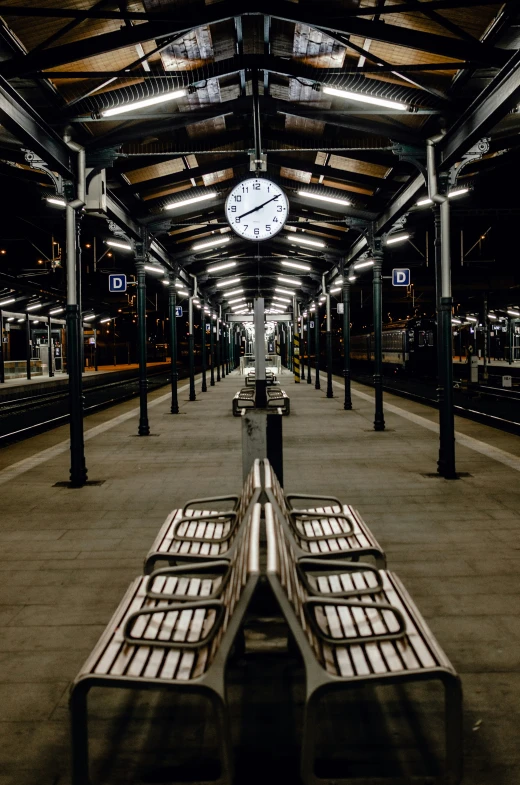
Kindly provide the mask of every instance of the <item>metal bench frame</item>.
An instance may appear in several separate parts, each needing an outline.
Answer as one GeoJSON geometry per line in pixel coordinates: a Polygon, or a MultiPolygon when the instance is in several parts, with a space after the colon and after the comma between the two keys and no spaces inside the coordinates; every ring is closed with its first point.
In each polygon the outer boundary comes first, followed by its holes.
{"type": "MultiPolygon", "coordinates": [[[[232,750],[226,699],[225,671],[227,661],[258,581],[260,572],[259,544],[261,505],[257,504],[251,508],[246,524],[241,527],[233,561],[218,562],[218,566],[225,564],[230,574],[227,581],[222,582],[214,598],[203,597],[199,603],[186,594],[186,601],[171,602],[168,596],[163,603],[157,602],[151,607],[142,607],[135,613],[129,612],[138,587],[144,582],[148,593],[156,576],[138,578],[133,582],[105,631],[71,687],[70,700],[72,742],[72,785],[89,785],[88,720],[87,696],[92,687],[104,687],[130,689],[163,689],[183,694],[197,694],[205,696],[211,704],[217,727],[221,768],[219,779],[212,780],[213,785],[231,785],[233,769],[232,750]],[[208,649],[208,667],[201,675],[190,679],[168,679],[158,677],[163,665],[157,667],[155,678],[139,675],[112,675],[108,673],[96,673],[97,664],[120,629],[124,629],[122,639],[116,640],[128,653],[128,647],[136,652],[141,647],[167,652],[176,649],[182,652],[216,646],[216,650],[208,649]],[[135,620],[144,614],[191,610],[202,606],[219,609],[209,634],[195,642],[161,641],[142,638],[133,639],[131,632],[135,620]],[[238,595],[231,615],[220,597],[227,588],[232,596],[238,595]],[[221,631],[220,641],[214,641],[221,631]]],[[[176,568],[177,573],[196,573],[215,568],[207,564],[191,564],[176,568]]]]}
{"type": "Polygon", "coordinates": [[[242,523],[252,508],[258,501],[262,492],[260,460],[256,459],[243,486],[242,494],[190,500],[180,509],[173,510],[166,519],[144,561],[144,574],[153,573],[157,562],[166,562],[171,566],[188,561],[205,561],[226,558],[230,558],[236,545],[236,537],[242,523]],[[200,524],[210,523],[221,524],[228,527],[226,532],[218,536],[197,536],[197,534],[177,533],[180,526],[193,523],[200,524]],[[211,509],[197,510],[196,506],[204,505],[208,507],[226,501],[233,502],[232,509],[219,512],[211,509]],[[192,549],[194,545],[224,546],[215,554],[200,553],[200,549],[192,549]],[[169,551],[161,548],[164,542],[168,540],[179,543],[179,551],[169,551]],[[187,546],[188,550],[180,551],[183,546],[187,546]]]}
{"type": "MultiPolygon", "coordinates": [[[[245,410],[251,408],[255,408],[255,392],[253,387],[246,387],[238,391],[235,395],[232,401],[232,414],[236,417],[242,416],[245,410]]],[[[277,387],[266,388],[267,400],[267,408],[275,408],[283,415],[290,415],[290,399],[286,392],[277,387]]]]}
{"type": "MultiPolygon", "coordinates": [[[[403,610],[384,602],[377,602],[377,596],[382,594],[377,586],[371,590],[376,601],[366,603],[356,599],[346,599],[341,592],[336,594],[314,592],[310,598],[307,592],[308,581],[301,581],[301,572],[306,568],[344,573],[347,565],[341,562],[334,564],[328,560],[309,559],[305,565],[295,557],[287,529],[280,520],[276,521],[276,509],[269,503],[264,506],[267,540],[267,572],[268,580],[304,661],[306,677],[306,694],[301,755],[301,777],[305,785],[354,785],[402,785],[414,782],[437,782],[446,785],[457,785],[462,777],[462,693],[460,679],[424,621],[399,579],[391,573],[382,573],[391,584],[403,610]],[[330,692],[349,689],[358,684],[394,684],[438,679],[444,687],[445,703],[445,769],[440,777],[417,776],[344,778],[322,779],[315,774],[315,740],[320,718],[320,701],[330,692]],[[334,646],[341,647],[355,646],[359,649],[382,640],[404,640],[404,636],[413,634],[412,629],[426,641],[434,667],[426,667],[419,662],[419,668],[405,668],[393,673],[388,664],[386,672],[362,674],[353,671],[353,676],[343,676],[330,672],[319,662],[315,649],[325,645],[333,652],[334,646]],[[382,614],[391,609],[399,623],[398,629],[390,635],[341,638],[332,638],[323,632],[309,608],[320,606],[339,607],[348,605],[353,608],[365,606],[382,614]],[[281,559],[285,560],[285,570],[292,571],[292,583],[289,595],[281,577],[281,559]],[[409,630],[404,615],[411,621],[409,630]]],[[[369,565],[349,565],[351,571],[371,569],[369,565]]]]}
{"type": "Polygon", "coordinates": [[[267,499],[275,508],[288,537],[297,560],[310,558],[331,559],[347,559],[355,561],[360,559],[373,558],[377,568],[386,568],[386,555],[374,536],[357,511],[348,505],[344,505],[335,497],[296,493],[285,494],[268,460],[263,460],[263,476],[264,488],[267,499]],[[296,525],[298,521],[302,522],[336,520],[348,520],[350,530],[354,524],[358,530],[349,535],[348,531],[339,533],[324,533],[320,523],[321,534],[308,535],[299,530],[296,525]],[[330,507],[301,509],[292,507],[292,501],[298,499],[329,501],[330,507]],[[328,551],[314,552],[310,551],[311,543],[335,543],[328,551]],[[361,535],[367,544],[360,546],[354,538],[361,535]],[[309,550],[301,546],[301,542],[308,542],[309,550]],[[338,539],[344,541],[343,547],[339,547],[338,539]],[[334,512],[334,507],[339,507],[340,512],[334,512]]]}

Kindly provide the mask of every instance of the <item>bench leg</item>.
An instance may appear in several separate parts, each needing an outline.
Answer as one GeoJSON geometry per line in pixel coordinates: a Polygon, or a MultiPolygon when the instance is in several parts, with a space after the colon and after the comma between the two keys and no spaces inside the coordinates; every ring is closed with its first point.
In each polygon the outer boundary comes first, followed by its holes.
{"type": "Polygon", "coordinates": [[[305,705],[300,768],[300,774],[302,782],[306,785],[315,785],[318,781],[315,776],[314,772],[315,758],[315,748],[317,725],[317,695],[314,693],[308,697],[305,705]]]}
{"type": "Polygon", "coordinates": [[[445,770],[445,779],[446,785],[458,785],[462,779],[463,771],[463,714],[462,709],[463,703],[461,682],[459,677],[455,676],[444,679],[445,701],[445,747],[446,751],[445,770]]]}
{"type": "Polygon", "coordinates": [[[87,702],[88,688],[80,683],[74,689],[70,698],[70,710],[71,732],[72,774],[71,779],[72,785],[90,785],[89,772],[88,733],[88,725],[87,702]]]}
{"type": "Polygon", "coordinates": [[[220,740],[220,756],[221,770],[219,779],[215,783],[215,785],[230,785],[233,781],[233,753],[229,721],[229,714],[225,699],[219,693],[212,693],[211,700],[215,715],[217,736],[220,740]]]}

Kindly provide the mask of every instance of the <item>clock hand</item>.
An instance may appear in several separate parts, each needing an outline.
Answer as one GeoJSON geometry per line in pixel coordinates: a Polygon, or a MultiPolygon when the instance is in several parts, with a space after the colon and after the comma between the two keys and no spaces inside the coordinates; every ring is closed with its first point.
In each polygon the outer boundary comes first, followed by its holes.
{"type": "Polygon", "coordinates": [[[279,198],[280,194],[278,194],[265,202],[237,217],[241,219],[241,218],[246,216],[260,209],[266,205],[267,204],[279,198]]]}

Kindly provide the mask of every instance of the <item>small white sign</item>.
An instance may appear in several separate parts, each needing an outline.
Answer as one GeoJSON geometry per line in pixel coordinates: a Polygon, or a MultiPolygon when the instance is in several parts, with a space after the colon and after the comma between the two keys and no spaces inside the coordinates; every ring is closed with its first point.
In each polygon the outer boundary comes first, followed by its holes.
{"type": "Polygon", "coordinates": [[[182,306],[175,306],[176,317],[182,317],[183,313],[183,309],[182,306]]]}
{"type": "Polygon", "coordinates": [[[344,303],[338,303],[337,306],[337,313],[339,314],[343,314],[344,312],[344,303]]]}

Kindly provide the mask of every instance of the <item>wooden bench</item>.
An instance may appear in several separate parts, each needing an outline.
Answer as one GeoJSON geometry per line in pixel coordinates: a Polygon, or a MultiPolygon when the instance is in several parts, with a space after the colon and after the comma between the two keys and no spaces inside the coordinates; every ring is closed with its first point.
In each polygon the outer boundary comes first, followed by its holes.
{"type": "Polygon", "coordinates": [[[233,416],[241,416],[243,410],[249,408],[255,408],[255,390],[251,387],[247,387],[245,388],[241,388],[235,395],[232,402],[232,412],[233,416]]]}
{"type": "Polygon", "coordinates": [[[286,415],[290,415],[290,399],[286,392],[278,387],[267,388],[267,408],[279,408],[282,414],[286,415]]]}
{"type": "Polygon", "coordinates": [[[229,785],[232,779],[232,751],[227,712],[225,685],[226,662],[259,577],[259,541],[261,504],[254,504],[237,535],[237,546],[229,559],[184,565],[159,571],[148,577],[139,577],[132,583],[102,636],[71,686],[70,703],[72,730],[72,785],[89,785],[88,724],[87,695],[92,687],[139,689],[166,689],[186,694],[200,693],[208,699],[213,709],[219,740],[221,775],[215,782],[229,785]]]}
{"type": "Polygon", "coordinates": [[[433,782],[455,785],[462,778],[462,692],[459,678],[403,586],[395,574],[366,564],[307,558],[299,558],[275,507],[267,502],[265,509],[268,579],[303,658],[306,674],[306,694],[301,759],[301,777],[305,785],[353,783],[376,785],[380,783],[433,782]],[[323,713],[323,698],[327,692],[351,688],[357,684],[387,684],[438,679],[445,689],[445,764],[441,777],[332,778],[321,779],[315,772],[315,744],[316,732],[323,713]]]}
{"type": "Polygon", "coordinates": [[[262,492],[260,462],[257,458],[243,486],[242,494],[187,501],[182,509],[175,509],[168,515],[144,561],[144,574],[150,574],[155,568],[156,563],[162,561],[172,565],[186,561],[228,558],[236,543],[236,537],[241,524],[250,509],[259,499],[262,492]],[[232,509],[220,511],[211,508],[223,502],[233,502],[232,509]],[[196,509],[203,504],[205,509],[196,509]]]}
{"type": "Polygon", "coordinates": [[[323,497],[305,494],[285,494],[269,462],[263,460],[263,478],[264,488],[268,501],[274,505],[292,543],[293,549],[298,559],[310,556],[319,556],[323,558],[345,558],[350,560],[373,559],[376,565],[381,568],[386,567],[386,556],[376,539],[357,511],[349,505],[344,505],[334,497],[323,497]],[[294,500],[307,501],[327,501],[332,504],[321,507],[296,508],[292,505],[294,500]]]}

